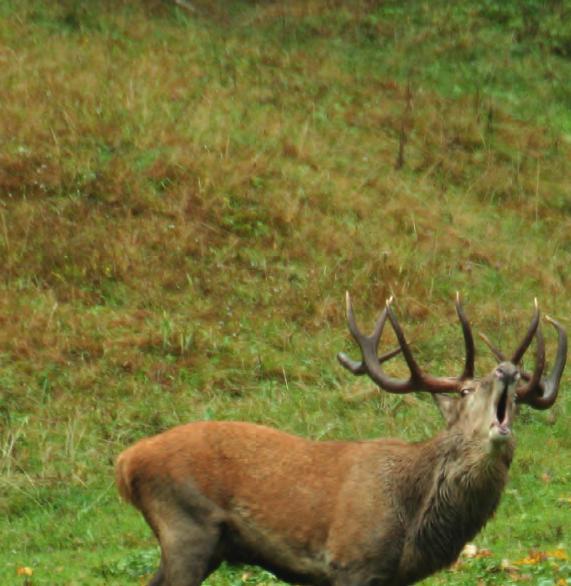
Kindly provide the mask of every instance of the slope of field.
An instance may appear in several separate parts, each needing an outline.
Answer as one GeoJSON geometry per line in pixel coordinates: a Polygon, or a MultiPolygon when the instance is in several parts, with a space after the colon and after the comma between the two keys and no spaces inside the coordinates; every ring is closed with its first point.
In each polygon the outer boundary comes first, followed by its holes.
{"type": "MultiPolygon", "coordinates": [[[[454,291],[460,290],[475,327],[509,350],[527,326],[534,300],[570,328],[571,230],[571,60],[571,36],[564,2],[346,2],[326,0],[191,2],[194,12],[165,2],[3,1],[0,6],[0,583],[4,584],[136,584],[155,567],[159,552],[143,521],[116,497],[112,470],[114,457],[132,441],[184,421],[208,418],[258,421],[315,438],[366,438],[390,434],[418,441],[442,426],[430,400],[421,396],[396,397],[377,394],[369,381],[351,378],[334,360],[338,350],[353,351],[345,326],[343,292],[351,290],[362,326],[369,324],[390,294],[421,362],[437,374],[455,374],[462,366],[462,350],[453,308],[454,291]]],[[[511,584],[529,576],[538,584],[565,584],[571,573],[571,455],[569,374],[564,375],[559,403],[548,414],[523,410],[517,428],[519,444],[511,482],[497,515],[476,542],[486,552],[425,584],[511,584]]],[[[269,573],[223,569],[209,580],[216,585],[273,583],[269,573]]],[[[491,368],[493,358],[479,345],[479,373],[491,368]]],[[[555,336],[545,326],[552,357],[555,336]]],[[[406,373],[397,360],[392,371],[406,373]]]]}

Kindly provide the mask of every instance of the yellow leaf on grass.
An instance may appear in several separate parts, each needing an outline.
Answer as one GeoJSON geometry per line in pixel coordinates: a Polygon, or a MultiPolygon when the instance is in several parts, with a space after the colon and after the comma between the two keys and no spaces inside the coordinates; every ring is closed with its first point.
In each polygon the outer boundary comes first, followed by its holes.
{"type": "Polygon", "coordinates": [[[545,552],[537,551],[532,551],[528,556],[522,559],[514,561],[513,564],[517,566],[522,565],[536,565],[546,560],[548,556],[545,552]]]}
{"type": "Polygon", "coordinates": [[[549,558],[563,561],[567,561],[569,558],[565,550],[564,550],[560,548],[555,550],[549,551],[548,550],[547,555],[549,558]]]}
{"type": "Polygon", "coordinates": [[[565,561],[569,559],[567,554],[565,550],[560,548],[555,550],[545,552],[541,551],[531,551],[528,556],[519,560],[514,561],[513,564],[517,566],[526,565],[536,565],[550,559],[565,561]]]}
{"type": "Polygon", "coordinates": [[[22,567],[18,567],[17,570],[17,575],[20,576],[32,576],[33,574],[33,569],[29,567],[24,566],[22,567]]]}

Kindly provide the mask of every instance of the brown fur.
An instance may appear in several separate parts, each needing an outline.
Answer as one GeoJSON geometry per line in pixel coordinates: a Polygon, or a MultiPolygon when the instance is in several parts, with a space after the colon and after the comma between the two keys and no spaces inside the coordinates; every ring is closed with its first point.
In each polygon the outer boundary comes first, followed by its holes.
{"type": "Polygon", "coordinates": [[[454,562],[464,544],[478,532],[495,510],[507,478],[513,451],[512,439],[496,445],[457,416],[471,405],[474,410],[486,399],[491,383],[480,391],[482,398],[440,406],[449,423],[449,429],[427,441],[411,445],[396,439],[344,442],[316,442],[262,426],[238,422],[201,422],[180,426],[135,444],[120,455],[117,464],[117,481],[120,494],[142,512],[160,542],[162,552],[161,567],[151,582],[152,586],[196,586],[223,561],[259,564],[289,582],[340,586],[369,583],[378,586],[407,586],[454,562]]]}

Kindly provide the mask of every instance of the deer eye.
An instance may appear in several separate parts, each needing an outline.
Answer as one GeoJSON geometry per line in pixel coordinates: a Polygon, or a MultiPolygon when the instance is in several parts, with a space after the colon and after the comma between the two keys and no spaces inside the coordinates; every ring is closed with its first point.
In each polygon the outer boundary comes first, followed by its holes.
{"type": "Polygon", "coordinates": [[[474,390],[474,388],[472,387],[465,387],[461,389],[460,393],[462,397],[465,397],[471,394],[474,390]]]}

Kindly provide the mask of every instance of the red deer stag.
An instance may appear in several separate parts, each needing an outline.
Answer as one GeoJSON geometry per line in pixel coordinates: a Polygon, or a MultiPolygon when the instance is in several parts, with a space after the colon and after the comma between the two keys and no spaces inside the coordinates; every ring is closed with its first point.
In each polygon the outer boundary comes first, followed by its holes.
{"type": "Polygon", "coordinates": [[[393,393],[432,392],[447,423],[447,429],[429,440],[410,444],[395,438],[366,441],[312,441],[266,427],[242,422],[200,422],[179,426],[154,437],[141,440],[121,454],[116,465],[119,493],[141,511],[161,545],[161,564],[150,585],[197,586],[223,562],[258,564],[289,582],[322,586],[408,586],[453,563],[466,542],[475,536],[497,508],[515,448],[511,429],[517,402],[542,410],[554,404],[566,359],[567,343],[565,331],[555,320],[547,318],[559,333],[557,355],[551,374],[544,377],[545,353],[538,306],[526,336],[508,361],[495,349],[502,362],[483,378],[474,378],[474,341],[459,299],[455,303],[465,342],[466,356],[463,372],[459,377],[433,377],[417,365],[389,301],[369,337],[358,330],[348,294],[347,309],[349,329],[361,350],[362,360],[357,362],[340,353],[340,363],[356,375],[367,374],[380,388],[393,393]],[[406,381],[385,374],[380,363],[401,351],[411,374],[406,381]],[[401,348],[378,358],[376,351],[387,317],[395,332],[401,348]],[[533,374],[522,372],[520,361],[535,336],[537,350],[533,374]]]}

